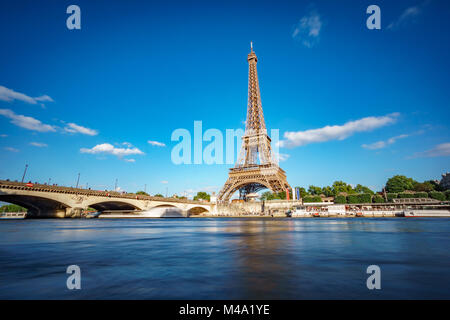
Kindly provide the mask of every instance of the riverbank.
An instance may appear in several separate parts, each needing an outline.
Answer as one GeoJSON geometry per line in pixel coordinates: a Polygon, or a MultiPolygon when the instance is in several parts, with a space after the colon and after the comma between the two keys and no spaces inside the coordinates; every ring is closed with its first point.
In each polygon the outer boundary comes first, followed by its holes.
{"type": "Polygon", "coordinates": [[[189,216],[189,218],[263,218],[261,219],[270,218],[290,218],[297,219],[326,218],[375,218],[392,218],[401,217],[399,216],[392,215],[380,216],[355,216],[347,215],[349,216],[344,215],[322,216],[317,217],[311,216],[298,216],[290,217],[279,215],[270,216],[268,215],[243,215],[229,216],[209,215],[197,215],[193,216],[189,216]]]}

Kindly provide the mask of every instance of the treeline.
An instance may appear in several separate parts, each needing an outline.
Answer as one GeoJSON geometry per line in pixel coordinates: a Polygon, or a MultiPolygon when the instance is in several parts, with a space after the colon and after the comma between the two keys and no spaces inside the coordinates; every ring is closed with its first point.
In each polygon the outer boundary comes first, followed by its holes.
{"type": "MultiPolygon", "coordinates": [[[[354,188],[350,185],[342,181],[336,181],[330,186],[320,187],[312,185],[309,186],[308,191],[303,187],[297,187],[300,191],[300,195],[302,199],[306,199],[310,202],[320,202],[320,197],[334,197],[342,193],[350,194],[355,193],[368,193],[375,194],[372,190],[367,187],[363,186],[359,184],[354,188]],[[312,201],[317,200],[319,201],[312,201]]],[[[269,191],[262,193],[260,200],[267,200],[286,199],[286,192],[273,193],[269,191]]],[[[289,195],[292,200],[292,192],[293,191],[289,190],[289,195]]]]}
{"type": "Polygon", "coordinates": [[[4,205],[0,207],[0,212],[27,212],[27,209],[22,207],[18,205],[12,204],[7,204],[9,205],[4,205]]]}
{"type": "MultiPolygon", "coordinates": [[[[300,195],[304,202],[310,203],[313,202],[322,202],[324,197],[334,197],[334,203],[341,204],[370,203],[377,203],[392,202],[393,199],[400,198],[430,198],[442,201],[450,201],[450,190],[445,191],[438,182],[431,180],[420,182],[402,175],[397,175],[388,179],[383,190],[376,192],[366,186],[359,184],[354,187],[342,181],[336,181],[330,186],[321,187],[310,185],[307,190],[302,187],[296,187],[300,190],[300,195]]],[[[260,199],[263,200],[286,199],[286,192],[274,193],[269,191],[263,193],[260,199]]],[[[290,190],[290,199],[292,199],[292,193],[290,190]]]]}
{"type": "MultiPolygon", "coordinates": [[[[260,198],[262,200],[276,200],[280,199],[281,200],[285,200],[286,198],[286,193],[285,191],[277,193],[273,193],[269,191],[263,192],[260,198]]],[[[290,196],[292,196],[292,192],[290,192],[290,196]]]]}
{"type": "MultiPolygon", "coordinates": [[[[430,198],[435,199],[441,201],[450,201],[450,190],[443,192],[436,191],[426,192],[418,192],[390,193],[386,193],[386,197],[382,194],[374,194],[376,195],[366,194],[350,195],[346,196],[342,195],[339,195],[334,198],[334,203],[341,204],[369,203],[385,203],[387,197],[387,202],[391,202],[395,199],[400,198],[430,198]]],[[[309,201],[305,197],[304,202],[321,202],[319,201],[309,201]]]]}

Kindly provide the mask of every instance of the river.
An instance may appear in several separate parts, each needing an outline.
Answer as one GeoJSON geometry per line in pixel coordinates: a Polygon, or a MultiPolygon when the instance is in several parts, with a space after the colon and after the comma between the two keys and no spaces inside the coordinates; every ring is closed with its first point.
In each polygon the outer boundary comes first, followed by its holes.
{"type": "Polygon", "coordinates": [[[0,221],[0,299],[396,299],[450,299],[450,218],[319,218],[315,219],[235,218],[188,218],[184,219],[80,219],[18,220],[0,221]],[[68,265],[78,265],[81,271],[81,290],[69,290],[66,285],[68,265]],[[369,290],[365,283],[370,275],[365,272],[369,265],[379,265],[381,273],[381,290],[369,290]]]}

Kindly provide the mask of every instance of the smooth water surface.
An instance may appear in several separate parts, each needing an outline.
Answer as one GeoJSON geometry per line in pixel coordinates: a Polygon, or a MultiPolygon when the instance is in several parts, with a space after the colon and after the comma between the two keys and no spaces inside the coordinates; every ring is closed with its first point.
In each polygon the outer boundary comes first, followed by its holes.
{"type": "Polygon", "coordinates": [[[190,218],[186,219],[153,219],[105,220],[101,219],[0,221],[0,299],[314,299],[318,298],[335,299],[421,299],[450,299],[450,218],[329,218],[307,219],[235,218],[190,218]],[[368,290],[366,284],[368,276],[366,270],[369,265],[378,265],[381,269],[381,290],[368,290]],[[81,290],[68,290],[66,268],[70,265],[78,265],[81,269],[81,290]]]}

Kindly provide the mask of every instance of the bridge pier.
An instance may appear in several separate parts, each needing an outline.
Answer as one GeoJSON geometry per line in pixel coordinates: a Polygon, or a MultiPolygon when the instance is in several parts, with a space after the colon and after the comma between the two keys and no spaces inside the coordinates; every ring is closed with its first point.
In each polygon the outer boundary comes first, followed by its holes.
{"type": "Polygon", "coordinates": [[[65,213],[64,218],[81,218],[82,216],[82,214],[83,208],[75,207],[77,208],[67,208],[65,209],[65,213]]]}

